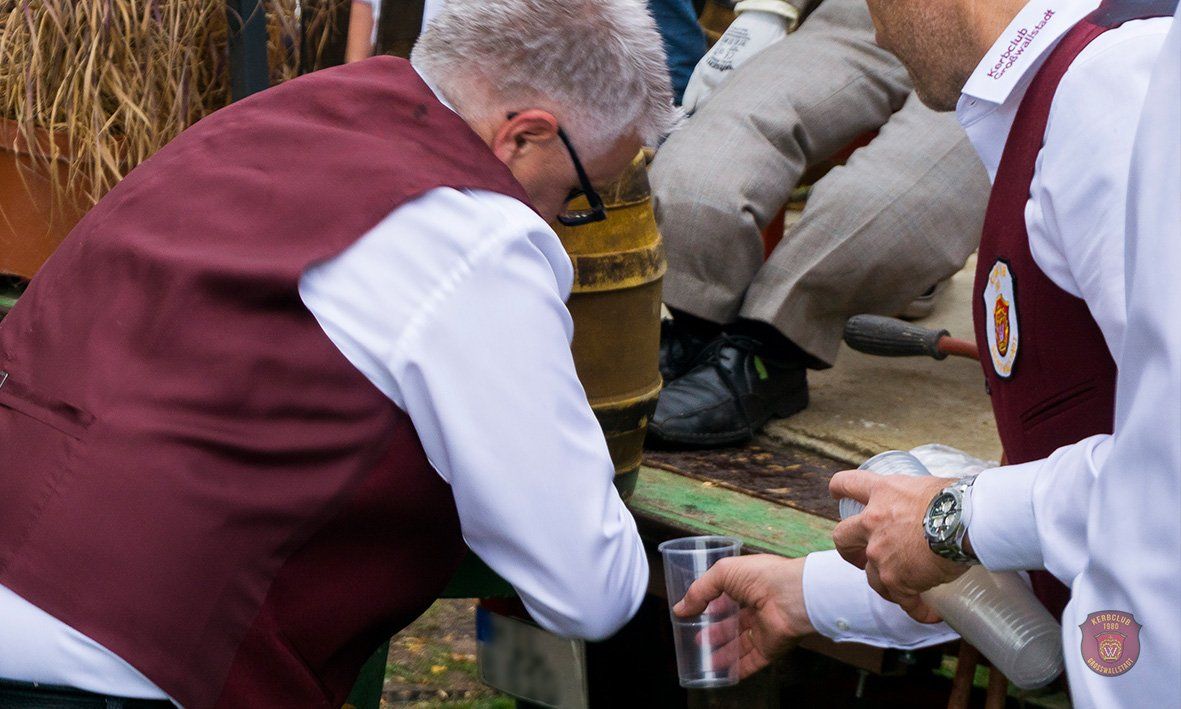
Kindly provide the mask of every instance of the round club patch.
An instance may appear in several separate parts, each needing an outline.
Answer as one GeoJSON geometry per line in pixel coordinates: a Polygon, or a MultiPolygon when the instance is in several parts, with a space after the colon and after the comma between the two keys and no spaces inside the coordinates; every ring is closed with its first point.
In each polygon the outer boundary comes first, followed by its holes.
{"type": "Polygon", "coordinates": [[[1139,633],[1142,626],[1136,622],[1133,614],[1120,611],[1100,611],[1089,615],[1084,623],[1079,626],[1082,634],[1081,641],[1081,654],[1086,665],[1097,674],[1104,676],[1117,676],[1126,673],[1135,665],[1140,652],[1139,633]]]}
{"type": "Polygon", "coordinates": [[[999,377],[1006,379],[1011,378],[1019,347],[1019,335],[1018,316],[1015,297],[1015,280],[1008,263],[1002,259],[998,259],[994,264],[989,274],[983,293],[984,321],[989,324],[986,333],[993,369],[999,377]]]}

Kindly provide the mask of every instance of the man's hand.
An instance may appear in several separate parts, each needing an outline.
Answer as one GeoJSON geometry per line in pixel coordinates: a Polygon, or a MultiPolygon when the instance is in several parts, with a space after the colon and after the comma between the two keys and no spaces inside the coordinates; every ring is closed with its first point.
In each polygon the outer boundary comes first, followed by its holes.
{"type": "Polygon", "coordinates": [[[837,473],[830,482],[830,493],[837,498],[848,497],[867,505],[864,511],[841,522],[832,534],[839,553],[849,562],[865,570],[870,585],[883,597],[898,604],[919,622],[932,623],[942,619],[921,601],[920,593],[957,578],[969,568],[942,558],[931,551],[922,529],[922,522],[931,499],[952,481],[935,477],[884,476],[867,471],[853,470],[837,473]]]}
{"type": "Polygon", "coordinates": [[[701,614],[711,602],[725,594],[740,606],[738,635],[733,650],[737,658],[737,672],[740,679],[747,677],[762,669],[801,637],[814,632],[805,608],[802,582],[804,559],[787,559],[770,554],[721,559],[691,586],[683,600],[674,607],[675,615],[685,618],[701,614]]]}
{"type": "Polygon", "coordinates": [[[701,107],[717,87],[739,66],[772,44],[785,37],[794,24],[798,14],[792,6],[785,2],[781,2],[785,14],[758,10],[750,10],[740,13],[714,46],[697,64],[687,85],[682,101],[682,106],[686,113],[692,113],[701,107]]]}

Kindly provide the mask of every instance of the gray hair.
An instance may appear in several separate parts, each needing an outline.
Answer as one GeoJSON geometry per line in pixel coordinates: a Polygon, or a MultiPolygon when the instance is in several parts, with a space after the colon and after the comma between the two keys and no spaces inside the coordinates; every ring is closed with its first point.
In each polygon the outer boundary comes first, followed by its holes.
{"type": "Polygon", "coordinates": [[[643,0],[448,0],[419,39],[411,59],[468,120],[487,117],[472,112],[487,112],[509,106],[547,108],[562,122],[574,141],[593,155],[606,150],[623,137],[634,134],[648,145],[657,145],[681,117],[673,101],[661,38],[643,0]]]}

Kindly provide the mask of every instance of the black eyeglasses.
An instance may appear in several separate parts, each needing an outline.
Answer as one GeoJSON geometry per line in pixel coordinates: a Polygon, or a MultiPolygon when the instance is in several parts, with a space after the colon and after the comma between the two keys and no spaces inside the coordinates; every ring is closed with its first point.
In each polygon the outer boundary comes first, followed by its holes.
{"type": "MultiPolygon", "coordinates": [[[[558,127],[557,132],[568,152],[580,183],[580,187],[572,190],[567,196],[565,202],[566,209],[556,217],[560,224],[571,227],[593,223],[605,220],[607,216],[601,197],[593,187],[576,151],[562,128],[558,127]],[[585,197],[590,209],[570,209],[569,204],[580,197],[585,197]]],[[[507,117],[510,120],[516,117],[518,113],[509,113],[507,117]]]]}
{"type": "Polygon", "coordinates": [[[566,211],[557,215],[557,219],[562,225],[570,227],[593,223],[605,220],[607,216],[601,197],[593,187],[566,133],[559,127],[557,133],[568,151],[580,183],[580,188],[572,190],[566,199],[566,211]],[[569,208],[569,203],[580,197],[585,197],[590,209],[582,210],[574,210],[569,208]]]}

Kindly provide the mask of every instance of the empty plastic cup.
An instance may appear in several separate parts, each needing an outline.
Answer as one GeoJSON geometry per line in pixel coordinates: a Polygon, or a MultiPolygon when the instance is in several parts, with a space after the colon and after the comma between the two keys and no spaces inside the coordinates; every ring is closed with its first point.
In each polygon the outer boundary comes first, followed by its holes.
{"type": "Polygon", "coordinates": [[[737,604],[724,595],[712,602],[703,614],[683,619],[671,613],[671,608],[683,599],[689,587],[720,559],[740,555],[742,542],[736,538],[720,536],[702,536],[671,540],[658,545],[662,554],[666,587],[673,629],[680,685],[687,688],[709,688],[729,686],[737,683],[737,662],[739,655],[739,621],[737,604]]]}
{"type": "MultiPolygon", "coordinates": [[[[863,463],[858,469],[871,471],[881,475],[893,475],[926,476],[930,474],[926,467],[912,454],[904,451],[892,450],[875,455],[863,463]]],[[[850,498],[841,498],[838,502],[838,511],[842,520],[858,514],[864,510],[864,505],[858,501],[850,498]]]]}

